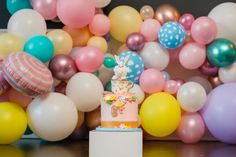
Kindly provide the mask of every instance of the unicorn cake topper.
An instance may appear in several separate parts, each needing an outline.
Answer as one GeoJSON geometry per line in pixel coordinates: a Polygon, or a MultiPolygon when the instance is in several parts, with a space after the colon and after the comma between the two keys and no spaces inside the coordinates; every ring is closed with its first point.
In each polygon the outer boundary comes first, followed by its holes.
{"type": "Polygon", "coordinates": [[[129,55],[124,58],[123,61],[120,60],[118,56],[115,55],[115,60],[117,64],[113,70],[114,70],[114,76],[111,78],[114,80],[126,80],[127,78],[128,71],[129,72],[131,71],[130,68],[125,65],[128,61],[130,57],[129,55]]]}
{"type": "Polygon", "coordinates": [[[117,64],[113,70],[114,70],[114,76],[112,78],[112,92],[118,94],[127,94],[129,90],[133,87],[133,83],[132,82],[127,80],[127,75],[131,70],[130,68],[126,66],[126,64],[128,61],[130,57],[129,55],[124,58],[122,62],[119,57],[115,55],[115,60],[117,64]]]}

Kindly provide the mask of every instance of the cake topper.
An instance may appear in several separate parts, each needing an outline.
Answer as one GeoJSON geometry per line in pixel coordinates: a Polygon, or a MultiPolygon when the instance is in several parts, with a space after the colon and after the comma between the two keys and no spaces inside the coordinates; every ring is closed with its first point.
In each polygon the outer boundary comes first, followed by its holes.
{"type": "Polygon", "coordinates": [[[130,68],[126,66],[126,64],[128,61],[130,57],[129,55],[124,58],[122,62],[118,56],[115,55],[115,59],[117,64],[113,70],[114,70],[114,76],[112,78],[112,92],[118,94],[127,94],[129,90],[133,87],[133,83],[132,82],[127,80],[127,75],[131,70],[130,68]]]}
{"type": "Polygon", "coordinates": [[[124,58],[122,62],[119,57],[115,55],[115,60],[117,64],[117,66],[115,66],[114,71],[114,76],[111,78],[114,80],[126,80],[127,78],[127,73],[131,71],[130,68],[125,65],[128,61],[130,57],[129,55],[124,58]]]}

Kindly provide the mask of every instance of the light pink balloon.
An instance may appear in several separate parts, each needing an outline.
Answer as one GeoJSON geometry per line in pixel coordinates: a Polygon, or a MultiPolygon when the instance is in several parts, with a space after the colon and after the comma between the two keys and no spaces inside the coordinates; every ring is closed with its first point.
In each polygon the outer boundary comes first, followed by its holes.
{"type": "Polygon", "coordinates": [[[99,36],[103,36],[109,32],[110,28],[110,21],[108,17],[102,14],[98,14],[96,15],[95,15],[92,21],[89,25],[89,28],[92,34],[93,33],[95,35],[99,36]]]}
{"type": "Polygon", "coordinates": [[[204,17],[204,16],[195,20],[192,25],[191,30],[191,34],[193,39],[200,44],[204,44],[202,45],[208,44],[213,41],[216,37],[217,33],[217,26],[215,22],[210,18],[208,17],[204,17]]]}
{"type": "Polygon", "coordinates": [[[86,46],[88,47],[84,47],[78,50],[76,60],[76,64],[79,71],[84,72],[94,72],[98,70],[101,66],[103,63],[104,58],[104,54],[100,49],[93,46],[86,46]]]}
{"type": "Polygon", "coordinates": [[[35,10],[41,14],[44,18],[46,20],[51,20],[57,17],[56,7],[57,5],[57,0],[31,0],[31,4],[34,10],[35,10]]]}
{"type": "Polygon", "coordinates": [[[184,14],[179,18],[179,23],[183,26],[185,30],[190,30],[193,22],[194,22],[195,19],[193,15],[188,13],[184,14]]]}
{"type": "Polygon", "coordinates": [[[164,89],[164,91],[170,94],[176,94],[178,90],[179,86],[178,88],[177,83],[175,80],[169,80],[167,81],[166,81],[164,89]]]}
{"type": "Polygon", "coordinates": [[[76,60],[77,56],[77,54],[79,51],[78,50],[82,48],[80,47],[76,47],[72,48],[72,49],[69,54],[72,59],[75,60],[76,60]]]}
{"type": "Polygon", "coordinates": [[[155,69],[148,69],[146,70],[141,74],[140,79],[140,86],[144,92],[151,94],[154,93],[159,92],[163,90],[165,85],[165,81],[161,72],[155,69]]]}
{"type": "Polygon", "coordinates": [[[206,50],[205,46],[201,45],[197,43],[187,43],[181,50],[179,56],[179,60],[182,66],[187,69],[196,69],[200,67],[204,62],[206,58],[206,50]]]}
{"type": "Polygon", "coordinates": [[[66,25],[73,28],[81,28],[89,24],[92,20],[95,14],[95,6],[92,0],[58,0],[57,5],[57,14],[60,20],[66,25]]]}
{"type": "Polygon", "coordinates": [[[148,19],[146,20],[142,23],[140,33],[144,36],[146,41],[152,41],[157,40],[158,36],[158,32],[159,32],[161,26],[159,22],[157,20],[153,19],[148,19]]]}
{"type": "Polygon", "coordinates": [[[189,144],[198,142],[203,136],[205,132],[205,127],[204,122],[202,118],[199,113],[184,113],[182,116],[180,124],[178,128],[177,129],[177,136],[185,143],[189,143],[189,144]]]}

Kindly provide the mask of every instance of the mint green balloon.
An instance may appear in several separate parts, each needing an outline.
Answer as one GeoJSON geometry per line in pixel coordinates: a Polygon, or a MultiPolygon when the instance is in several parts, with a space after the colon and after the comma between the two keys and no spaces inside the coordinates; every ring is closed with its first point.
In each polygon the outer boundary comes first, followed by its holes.
{"type": "Polygon", "coordinates": [[[54,53],[54,46],[52,42],[48,37],[39,35],[40,36],[35,36],[31,38],[25,43],[24,48],[24,52],[25,52],[33,56],[38,59],[42,62],[45,63],[49,61],[53,57],[54,53]]]}
{"type": "Polygon", "coordinates": [[[213,65],[217,67],[226,67],[234,63],[236,59],[236,47],[234,44],[234,43],[227,39],[220,38],[215,40],[210,44],[207,47],[207,55],[209,62],[213,65]]]}
{"type": "Polygon", "coordinates": [[[108,68],[114,68],[117,64],[113,58],[108,56],[104,58],[104,66],[108,68]]]}
{"type": "Polygon", "coordinates": [[[32,7],[30,3],[30,0],[7,0],[7,8],[10,14],[13,14],[19,10],[24,9],[32,9],[32,7]]]}

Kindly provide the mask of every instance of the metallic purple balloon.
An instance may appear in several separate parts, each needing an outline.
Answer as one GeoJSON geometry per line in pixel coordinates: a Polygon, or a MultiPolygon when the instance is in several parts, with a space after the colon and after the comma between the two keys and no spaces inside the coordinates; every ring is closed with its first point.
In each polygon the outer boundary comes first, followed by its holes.
{"type": "Polygon", "coordinates": [[[132,33],[127,37],[126,44],[127,46],[130,50],[135,51],[141,50],[144,46],[145,42],[145,38],[144,37],[141,33],[135,32],[136,33],[132,33]]]}
{"type": "Polygon", "coordinates": [[[178,89],[186,82],[182,79],[176,78],[172,80],[176,81],[178,89]]]}
{"type": "Polygon", "coordinates": [[[187,14],[183,14],[179,19],[179,23],[183,26],[185,30],[190,30],[193,22],[194,22],[195,19],[193,15],[188,13],[187,14]]]}
{"type": "Polygon", "coordinates": [[[6,80],[4,79],[3,72],[4,71],[0,70],[0,96],[7,92],[10,88],[10,86],[6,80]]]}
{"type": "Polygon", "coordinates": [[[207,59],[199,69],[200,72],[205,75],[213,77],[218,75],[218,68],[213,66],[213,65],[210,64],[208,60],[207,59]]]}
{"type": "Polygon", "coordinates": [[[66,89],[67,83],[63,81],[59,83],[54,89],[54,91],[65,95],[66,93],[66,89]]]}
{"type": "Polygon", "coordinates": [[[52,74],[56,79],[61,80],[66,80],[70,79],[73,75],[77,73],[77,69],[74,61],[71,57],[67,55],[59,54],[52,59],[49,64],[49,69],[51,70],[52,74]]]}

